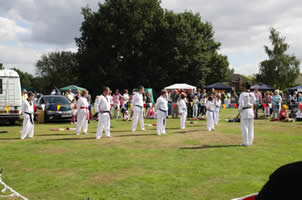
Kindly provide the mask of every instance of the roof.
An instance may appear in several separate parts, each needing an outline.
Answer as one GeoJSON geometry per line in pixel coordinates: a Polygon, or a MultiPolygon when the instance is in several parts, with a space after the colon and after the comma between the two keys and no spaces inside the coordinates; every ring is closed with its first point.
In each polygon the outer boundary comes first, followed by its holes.
{"type": "Polygon", "coordinates": [[[188,84],[182,83],[177,83],[172,85],[171,85],[165,88],[165,89],[169,90],[178,89],[187,89],[196,90],[196,87],[188,84]]]}
{"type": "Polygon", "coordinates": [[[19,78],[19,76],[17,72],[13,70],[3,69],[5,70],[0,70],[0,77],[12,77],[19,78]]]}
{"type": "Polygon", "coordinates": [[[222,90],[232,90],[232,87],[228,86],[218,82],[219,83],[216,83],[209,85],[204,88],[209,89],[213,89],[211,88],[222,90]]]}
{"type": "Polygon", "coordinates": [[[257,84],[256,84],[252,86],[251,87],[252,90],[256,89],[261,90],[275,90],[275,88],[271,86],[261,83],[257,84]]]}
{"type": "Polygon", "coordinates": [[[288,89],[290,90],[288,91],[293,91],[302,90],[302,85],[298,86],[288,89]]]}
{"type": "Polygon", "coordinates": [[[60,88],[61,91],[66,91],[70,89],[73,90],[85,90],[87,89],[74,85],[70,85],[63,88],[60,88]]]}

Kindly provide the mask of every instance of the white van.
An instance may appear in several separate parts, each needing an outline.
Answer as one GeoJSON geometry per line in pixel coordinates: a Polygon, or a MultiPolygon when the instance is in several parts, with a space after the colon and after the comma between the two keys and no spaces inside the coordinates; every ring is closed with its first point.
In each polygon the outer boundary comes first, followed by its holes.
{"type": "Polygon", "coordinates": [[[9,70],[3,69],[5,70],[0,70],[0,121],[6,120],[13,124],[15,123],[15,121],[20,119],[21,111],[21,107],[22,103],[21,98],[21,87],[20,80],[19,76],[17,72],[13,70],[9,70]]]}

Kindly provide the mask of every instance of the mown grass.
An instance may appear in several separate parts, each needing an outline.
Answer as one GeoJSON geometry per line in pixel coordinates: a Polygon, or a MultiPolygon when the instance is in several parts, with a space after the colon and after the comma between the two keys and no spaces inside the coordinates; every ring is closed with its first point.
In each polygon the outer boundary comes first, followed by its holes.
{"type": "MultiPolygon", "coordinates": [[[[6,130],[10,133],[0,134],[0,168],[4,168],[4,181],[25,196],[32,200],[70,200],[78,200],[90,198],[94,200],[138,199],[150,200],[159,199],[218,200],[229,199],[258,191],[266,181],[268,177],[275,169],[284,164],[300,160],[302,152],[302,122],[291,123],[271,122],[267,120],[255,120],[255,145],[248,148],[239,146],[241,139],[239,123],[231,123],[225,122],[226,118],[235,116],[237,111],[233,109],[223,109],[221,113],[220,123],[215,132],[206,132],[206,121],[197,121],[197,124],[187,124],[187,129],[183,131],[179,129],[179,119],[167,119],[167,136],[156,136],[155,126],[146,126],[146,131],[131,132],[131,122],[126,122],[119,120],[112,120],[112,138],[96,140],[95,135],[97,123],[93,121],[89,126],[89,135],[75,136],[74,131],[50,131],[50,128],[59,128],[74,127],[69,124],[35,124],[35,139],[19,141],[21,126],[0,126],[0,130],[6,130]]],[[[152,124],[156,120],[146,120],[145,124],[152,124]]]]}

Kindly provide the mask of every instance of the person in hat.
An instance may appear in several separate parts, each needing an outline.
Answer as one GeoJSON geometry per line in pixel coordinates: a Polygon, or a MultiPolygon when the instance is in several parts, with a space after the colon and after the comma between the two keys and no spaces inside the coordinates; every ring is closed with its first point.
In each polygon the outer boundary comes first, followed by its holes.
{"type": "Polygon", "coordinates": [[[157,116],[157,135],[166,134],[165,125],[166,127],[166,118],[168,115],[168,107],[167,92],[166,90],[162,90],[161,92],[161,96],[157,99],[155,107],[156,108],[157,116]]]}
{"type": "Polygon", "coordinates": [[[97,130],[96,139],[100,139],[102,137],[103,129],[105,129],[105,135],[106,138],[110,138],[110,103],[107,97],[108,96],[110,91],[109,87],[104,87],[103,92],[103,94],[99,96],[98,101],[98,105],[97,103],[98,109],[98,126],[97,130]]]}
{"type": "Polygon", "coordinates": [[[21,133],[21,138],[22,140],[26,138],[28,136],[29,138],[33,138],[34,134],[34,108],[33,101],[34,95],[32,92],[28,92],[28,98],[24,101],[23,101],[21,110],[24,116],[23,123],[23,127],[21,133]]]}
{"type": "Polygon", "coordinates": [[[293,122],[294,120],[290,118],[289,119],[288,107],[287,105],[283,105],[281,110],[279,114],[279,121],[286,122],[293,122]]]}
{"type": "Polygon", "coordinates": [[[179,108],[180,120],[180,127],[181,129],[185,129],[185,126],[187,114],[187,105],[185,101],[185,95],[182,93],[180,96],[179,108]]]}
{"type": "Polygon", "coordinates": [[[239,101],[240,122],[241,131],[243,140],[242,146],[250,146],[253,144],[254,132],[254,119],[253,104],[254,106],[256,102],[256,98],[254,94],[255,93],[250,92],[250,86],[248,83],[246,86],[246,91],[245,91],[240,94],[239,101]]]}
{"type": "Polygon", "coordinates": [[[83,129],[83,133],[86,134],[87,134],[88,129],[89,111],[88,107],[89,105],[88,100],[87,102],[88,91],[85,90],[81,92],[81,96],[77,102],[77,120],[76,135],[80,135],[81,130],[83,129]]]}
{"type": "Polygon", "coordinates": [[[145,131],[144,126],[144,103],[143,98],[144,88],[143,86],[139,86],[138,90],[139,91],[135,93],[132,98],[133,110],[133,115],[132,128],[132,132],[135,132],[136,130],[138,121],[140,121],[140,126],[141,130],[145,131]]]}

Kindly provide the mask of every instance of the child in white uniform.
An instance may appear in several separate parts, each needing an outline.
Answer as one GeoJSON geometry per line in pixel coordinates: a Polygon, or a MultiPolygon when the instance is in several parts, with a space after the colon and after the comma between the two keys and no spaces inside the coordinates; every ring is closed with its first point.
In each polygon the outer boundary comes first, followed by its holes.
{"type": "Polygon", "coordinates": [[[215,104],[213,98],[213,93],[208,99],[207,104],[206,102],[207,114],[206,113],[207,121],[207,127],[208,131],[214,131],[215,129],[214,124],[215,108],[215,104]]]}
{"type": "Polygon", "coordinates": [[[185,129],[185,126],[187,114],[187,106],[185,100],[185,95],[183,94],[181,94],[181,98],[179,104],[179,114],[181,115],[180,118],[180,127],[181,129],[185,129]]]}
{"type": "Polygon", "coordinates": [[[219,120],[219,114],[221,106],[221,102],[220,98],[221,99],[220,95],[217,95],[216,98],[215,106],[214,119],[214,123],[217,127],[219,120]]]}
{"type": "Polygon", "coordinates": [[[22,140],[26,138],[28,136],[29,138],[33,138],[34,134],[34,111],[32,99],[33,99],[34,95],[32,92],[28,92],[28,98],[22,102],[22,112],[24,116],[22,132],[21,133],[21,138],[22,140]]]}

